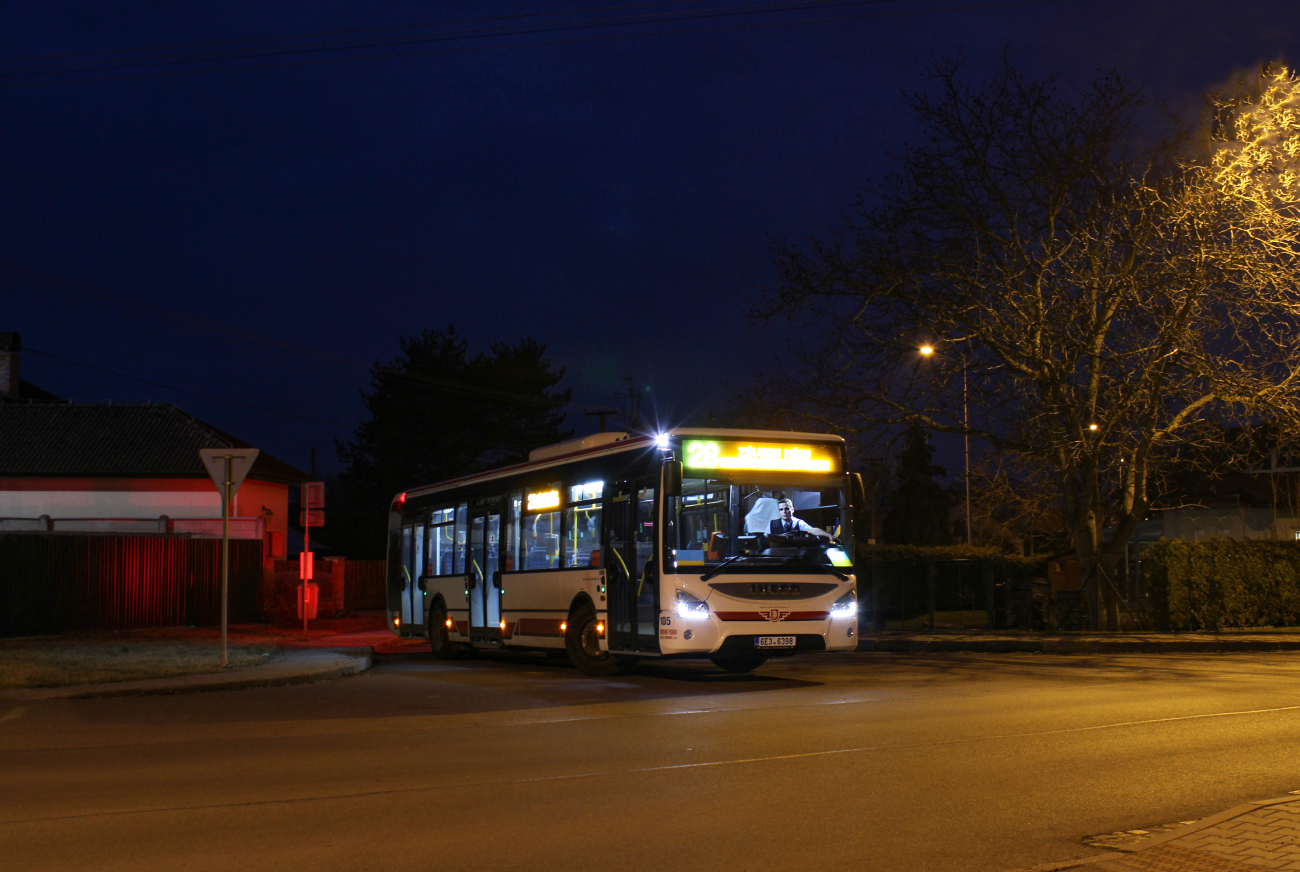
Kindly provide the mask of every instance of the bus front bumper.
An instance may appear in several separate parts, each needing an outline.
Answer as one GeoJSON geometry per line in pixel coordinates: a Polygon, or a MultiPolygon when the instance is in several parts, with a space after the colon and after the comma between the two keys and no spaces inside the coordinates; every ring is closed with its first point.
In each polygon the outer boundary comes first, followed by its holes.
{"type": "Polygon", "coordinates": [[[728,612],[712,613],[706,618],[684,619],[664,613],[660,620],[659,633],[660,650],[665,656],[694,654],[706,656],[721,652],[762,651],[775,655],[817,650],[832,651],[853,651],[857,644],[857,618],[831,618],[824,610],[815,616],[781,614],[782,609],[772,608],[767,616],[736,615],[728,612]]]}

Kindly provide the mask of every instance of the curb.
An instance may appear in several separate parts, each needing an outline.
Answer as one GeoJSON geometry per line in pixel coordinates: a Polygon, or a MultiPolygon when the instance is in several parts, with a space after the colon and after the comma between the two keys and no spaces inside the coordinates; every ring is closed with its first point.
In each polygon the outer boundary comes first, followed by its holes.
{"type": "Polygon", "coordinates": [[[1273,640],[1191,639],[1148,640],[1062,639],[1058,638],[1040,639],[865,639],[859,641],[856,652],[903,653],[947,653],[958,652],[983,653],[1100,654],[1218,653],[1300,651],[1300,639],[1273,640]]]}
{"type": "Polygon", "coordinates": [[[159,679],[145,679],[104,684],[16,690],[0,692],[0,700],[88,699],[127,696],[163,695],[197,692],[251,689],[302,684],[335,679],[361,673],[373,666],[373,650],[369,647],[358,648],[308,649],[283,652],[280,657],[306,662],[301,665],[272,663],[225,673],[210,673],[159,679]]]}

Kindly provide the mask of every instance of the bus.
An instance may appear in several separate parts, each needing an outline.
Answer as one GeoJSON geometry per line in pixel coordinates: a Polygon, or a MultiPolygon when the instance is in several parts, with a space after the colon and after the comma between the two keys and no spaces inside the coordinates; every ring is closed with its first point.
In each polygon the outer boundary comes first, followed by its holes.
{"type": "Polygon", "coordinates": [[[854,506],[863,504],[861,477],[847,472],[845,441],[838,436],[772,431],[680,428],[656,434],[600,433],[531,451],[528,462],[410,490],[393,498],[390,511],[387,580],[388,628],[401,637],[426,637],[436,658],[449,659],[466,650],[539,650],[569,661],[586,675],[607,676],[640,659],[705,658],[729,672],[750,672],[772,657],[812,651],[849,651],[856,647],[858,611],[852,524],[854,506]]]}

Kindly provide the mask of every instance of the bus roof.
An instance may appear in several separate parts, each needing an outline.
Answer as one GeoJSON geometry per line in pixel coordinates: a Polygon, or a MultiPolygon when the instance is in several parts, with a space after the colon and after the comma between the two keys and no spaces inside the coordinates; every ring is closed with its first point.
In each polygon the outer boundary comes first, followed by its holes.
{"type": "Polygon", "coordinates": [[[786,431],[708,428],[673,428],[658,434],[644,434],[636,436],[611,434],[593,434],[608,437],[589,447],[581,447],[585,439],[577,439],[533,450],[534,455],[550,449],[562,449],[572,443],[574,450],[547,456],[539,459],[486,471],[416,488],[406,492],[407,498],[434,493],[462,486],[531,471],[566,465],[575,460],[617,454],[634,450],[652,448],[660,437],[666,436],[672,439],[682,436],[727,439],[761,439],[773,441],[800,441],[844,444],[844,438],[836,435],[786,431]]]}

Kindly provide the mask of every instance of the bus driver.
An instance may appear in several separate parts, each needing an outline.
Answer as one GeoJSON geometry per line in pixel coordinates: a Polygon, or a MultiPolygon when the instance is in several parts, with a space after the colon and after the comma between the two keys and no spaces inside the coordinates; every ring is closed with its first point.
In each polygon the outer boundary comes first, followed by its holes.
{"type": "Polygon", "coordinates": [[[833,540],[832,534],[815,527],[793,515],[793,504],[790,498],[782,498],[778,504],[779,518],[770,521],[770,533],[778,535],[789,534],[799,532],[809,533],[829,540],[833,540]]]}

